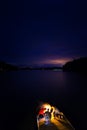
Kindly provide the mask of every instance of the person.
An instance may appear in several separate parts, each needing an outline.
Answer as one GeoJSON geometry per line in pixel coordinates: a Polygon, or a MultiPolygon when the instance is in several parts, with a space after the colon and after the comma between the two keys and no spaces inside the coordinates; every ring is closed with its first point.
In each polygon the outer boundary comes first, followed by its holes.
{"type": "Polygon", "coordinates": [[[51,117],[51,112],[47,111],[44,113],[45,119],[45,123],[46,125],[50,123],[51,117]]]}
{"type": "Polygon", "coordinates": [[[43,115],[45,111],[45,108],[41,108],[39,112],[39,116],[41,113],[43,115]]]}
{"type": "Polygon", "coordinates": [[[51,108],[51,114],[53,112],[53,108],[51,108]]]}
{"type": "Polygon", "coordinates": [[[53,113],[55,119],[55,110],[53,113]]]}

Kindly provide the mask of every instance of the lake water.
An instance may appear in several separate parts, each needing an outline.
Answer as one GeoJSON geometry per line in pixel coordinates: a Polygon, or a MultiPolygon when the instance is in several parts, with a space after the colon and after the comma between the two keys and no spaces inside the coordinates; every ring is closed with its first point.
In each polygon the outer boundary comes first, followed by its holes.
{"type": "Polygon", "coordinates": [[[70,121],[74,127],[78,130],[86,130],[87,128],[87,80],[87,76],[82,74],[72,72],[45,71],[41,70],[43,71],[35,70],[37,71],[22,71],[8,72],[0,73],[0,130],[8,130],[6,129],[13,130],[35,130],[37,129],[36,124],[36,109],[39,103],[42,102],[47,102],[52,104],[59,108],[59,110],[63,112],[70,121]]]}

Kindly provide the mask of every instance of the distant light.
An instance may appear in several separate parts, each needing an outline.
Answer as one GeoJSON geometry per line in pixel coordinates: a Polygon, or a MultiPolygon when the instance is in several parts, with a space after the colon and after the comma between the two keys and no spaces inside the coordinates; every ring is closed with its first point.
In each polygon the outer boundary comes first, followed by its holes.
{"type": "Polygon", "coordinates": [[[53,69],[53,71],[63,71],[60,69],[53,69]]]}

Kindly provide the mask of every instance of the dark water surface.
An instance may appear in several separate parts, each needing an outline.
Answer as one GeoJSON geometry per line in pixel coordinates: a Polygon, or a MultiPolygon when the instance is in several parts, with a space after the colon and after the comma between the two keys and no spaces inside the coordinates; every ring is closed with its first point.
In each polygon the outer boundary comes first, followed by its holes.
{"type": "Polygon", "coordinates": [[[47,102],[52,104],[59,108],[59,110],[63,112],[77,130],[87,130],[87,76],[82,74],[67,72],[63,72],[43,71],[39,71],[35,70],[37,71],[24,71],[10,72],[0,73],[0,130],[8,130],[6,129],[13,130],[35,130],[37,129],[36,124],[36,108],[39,102],[44,101],[42,102],[47,102]]]}

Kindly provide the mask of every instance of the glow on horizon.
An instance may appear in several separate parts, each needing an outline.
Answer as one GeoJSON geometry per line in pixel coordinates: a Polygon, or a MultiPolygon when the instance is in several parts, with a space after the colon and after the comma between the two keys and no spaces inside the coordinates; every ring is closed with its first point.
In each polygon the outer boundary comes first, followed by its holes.
{"type": "Polygon", "coordinates": [[[62,66],[63,65],[67,62],[71,60],[72,59],[66,58],[59,58],[55,59],[45,59],[41,61],[38,62],[38,64],[44,65],[45,64],[58,65],[62,66]]]}

